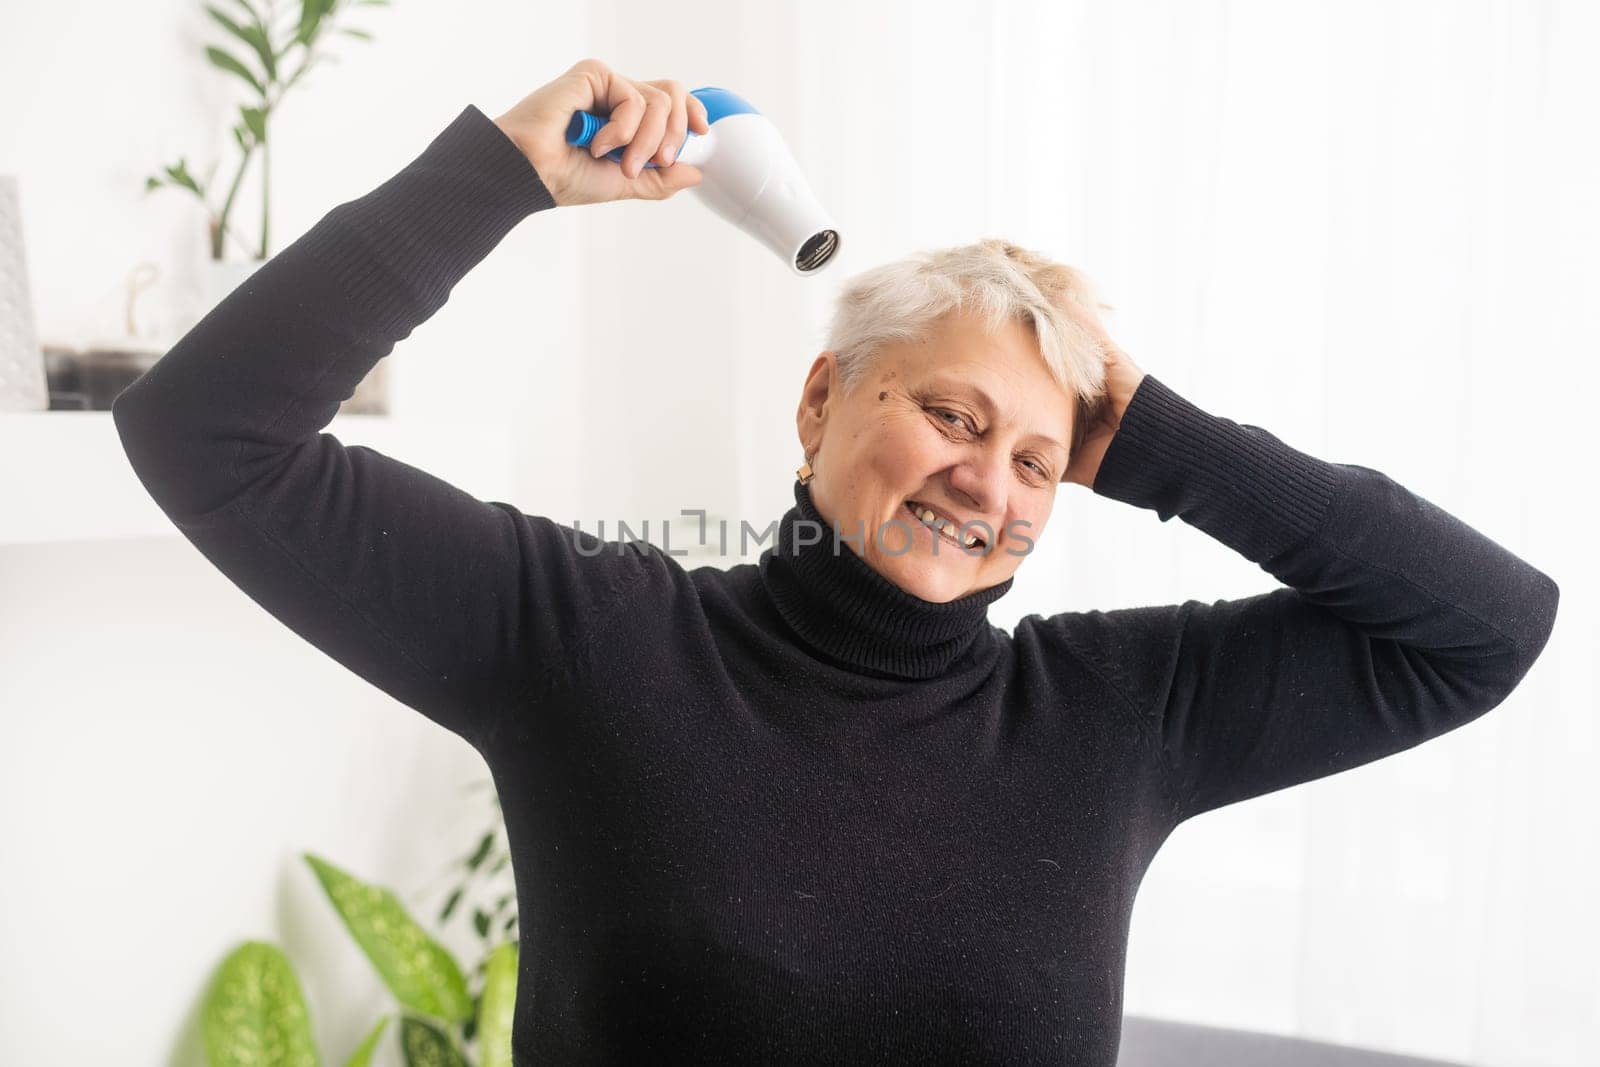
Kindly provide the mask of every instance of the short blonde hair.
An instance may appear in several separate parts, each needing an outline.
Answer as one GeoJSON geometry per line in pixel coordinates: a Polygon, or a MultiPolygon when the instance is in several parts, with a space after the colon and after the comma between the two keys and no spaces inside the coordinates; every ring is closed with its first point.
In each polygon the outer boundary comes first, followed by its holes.
{"type": "Polygon", "coordinates": [[[992,333],[1014,318],[1033,328],[1041,357],[1052,376],[1077,402],[1070,451],[1075,456],[1105,397],[1104,357],[1098,340],[1062,310],[1068,300],[1092,309],[1101,305],[1086,278],[1076,269],[997,237],[968,244],[923,251],[850,277],[838,295],[825,346],[835,354],[842,389],[849,393],[866,377],[876,350],[885,343],[924,341],[946,313],[964,310],[978,314],[992,333]]]}

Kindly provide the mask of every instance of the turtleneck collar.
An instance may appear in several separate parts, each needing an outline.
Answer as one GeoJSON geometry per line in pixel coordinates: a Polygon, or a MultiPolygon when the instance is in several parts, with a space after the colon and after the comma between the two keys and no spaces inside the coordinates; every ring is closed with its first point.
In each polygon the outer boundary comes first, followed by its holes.
{"type": "Polygon", "coordinates": [[[759,569],[764,584],[781,615],[806,642],[825,654],[852,667],[905,678],[931,678],[943,672],[989,630],[987,607],[1010,589],[1014,579],[945,603],[929,602],[904,591],[875,570],[842,538],[834,550],[834,527],[817,513],[807,485],[794,481],[795,505],[780,519],[776,542],[760,556],[759,569]]]}

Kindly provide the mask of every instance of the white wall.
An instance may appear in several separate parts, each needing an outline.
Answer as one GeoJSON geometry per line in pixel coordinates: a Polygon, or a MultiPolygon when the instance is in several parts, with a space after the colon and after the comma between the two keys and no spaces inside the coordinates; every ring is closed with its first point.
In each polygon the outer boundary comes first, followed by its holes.
{"type": "MultiPolygon", "coordinates": [[[[735,87],[775,118],[845,235],[839,264],[805,282],[689,198],[557,212],[524,223],[393,356],[401,414],[419,423],[473,409],[523,428],[519,505],[559,517],[672,517],[681,506],[730,510],[759,525],[790,505],[797,389],[821,342],[831,292],[848,274],[918,248],[1001,234],[1089,270],[1117,309],[1108,324],[1135,360],[1208,410],[1259,425],[1315,455],[1380,468],[1556,576],[1564,595],[1552,644],[1516,695],[1485,719],[1400,757],[1199,818],[1175,834],[1146,879],[1135,915],[1127,984],[1128,1011],[1338,1040],[1501,1067],[1576,1067],[1600,1058],[1600,848],[1594,672],[1595,600],[1592,404],[1600,339],[1600,159],[1591,128],[1600,10],[1580,0],[1139,3],[778,3],[398,4],[367,19],[380,42],[352,47],[283,118],[275,175],[280,242],[391,174],[469,101],[492,113],[589,53],[634,76],[735,87]]],[[[233,936],[274,933],[269,917],[316,912],[267,897],[286,856],[316,840],[369,875],[407,885],[464,838],[431,811],[478,770],[471,751],[298,646],[176,544],[0,550],[7,695],[35,714],[4,718],[10,771],[3,826],[9,881],[26,893],[9,911],[0,985],[0,1047],[72,1063],[62,1043],[95,1039],[36,1009],[51,957],[140,982],[89,984],[98,1029],[145,1035],[127,1045],[163,1058],[209,961],[233,936]],[[165,781],[118,794],[158,862],[136,870],[137,849],[119,854],[117,894],[103,898],[105,837],[82,781],[81,739],[128,727],[129,716],[191,752],[261,751],[260,760],[163,760],[165,781]],[[275,781],[292,761],[301,806],[237,831],[255,808],[218,799],[216,780],[275,781]],[[93,617],[95,658],[118,683],[45,677],[93,617]],[[224,678],[254,680],[208,738],[224,678]],[[199,641],[211,674],[161,651],[199,641]],[[417,788],[394,789],[388,759],[408,760],[417,788]],[[328,823],[335,792],[370,804],[328,823]],[[193,860],[196,839],[222,860],[193,860]]],[[[52,339],[116,312],[115,286],[138,259],[199,255],[198,230],[177,199],[139,201],[144,172],[205,136],[212,75],[188,58],[205,23],[198,4],[63,4],[33,7],[0,42],[0,112],[0,171],[19,172],[41,329],[52,339]]],[[[1048,537],[993,616],[1238,595],[1269,589],[1272,579],[1195,531],[1067,488],[1048,537]]],[[[330,1035],[354,1038],[370,1003],[330,1019],[330,1035]]],[[[109,757],[99,773],[138,783],[109,757]]]]}
{"type": "MultiPolygon", "coordinates": [[[[180,539],[9,547],[0,553],[0,647],[4,647],[4,745],[0,747],[0,850],[5,856],[5,902],[0,921],[0,1058],[9,1064],[199,1063],[197,1013],[210,973],[243,938],[282,944],[300,975],[323,1049],[342,1060],[391,1002],[299,856],[309,850],[353,873],[393,885],[420,918],[436,914],[448,883],[443,869],[471,847],[493,813],[480,794],[461,791],[489,775],[472,747],[377,691],[269,618],[180,539]]],[[[472,962],[470,937],[448,942],[472,962]]]]}

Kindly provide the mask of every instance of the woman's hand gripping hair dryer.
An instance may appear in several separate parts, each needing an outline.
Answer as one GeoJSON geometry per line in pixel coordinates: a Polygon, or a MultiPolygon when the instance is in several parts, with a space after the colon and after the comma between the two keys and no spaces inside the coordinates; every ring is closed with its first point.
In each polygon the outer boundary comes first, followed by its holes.
{"type": "MultiPolygon", "coordinates": [[[[704,136],[690,131],[675,160],[698,166],[703,178],[691,191],[701,196],[712,210],[767,246],[800,275],[814,274],[834,259],[839,247],[838,230],[813,194],[789,148],[771,121],[738,95],[722,88],[704,87],[691,92],[706,108],[709,130],[704,136]]],[[[575,112],[565,133],[568,144],[586,147],[609,118],[586,111],[575,112]]],[[[626,146],[617,146],[606,157],[620,163],[626,146]]]]}

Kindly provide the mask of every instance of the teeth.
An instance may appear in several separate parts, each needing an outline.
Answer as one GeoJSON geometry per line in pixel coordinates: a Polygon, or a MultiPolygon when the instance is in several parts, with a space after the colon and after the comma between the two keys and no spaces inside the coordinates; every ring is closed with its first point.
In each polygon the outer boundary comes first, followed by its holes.
{"type": "Polygon", "coordinates": [[[940,518],[932,510],[925,507],[918,506],[912,509],[923,523],[944,533],[952,539],[964,544],[968,548],[973,547],[981,540],[977,535],[970,532],[963,537],[953,522],[940,518]]]}

